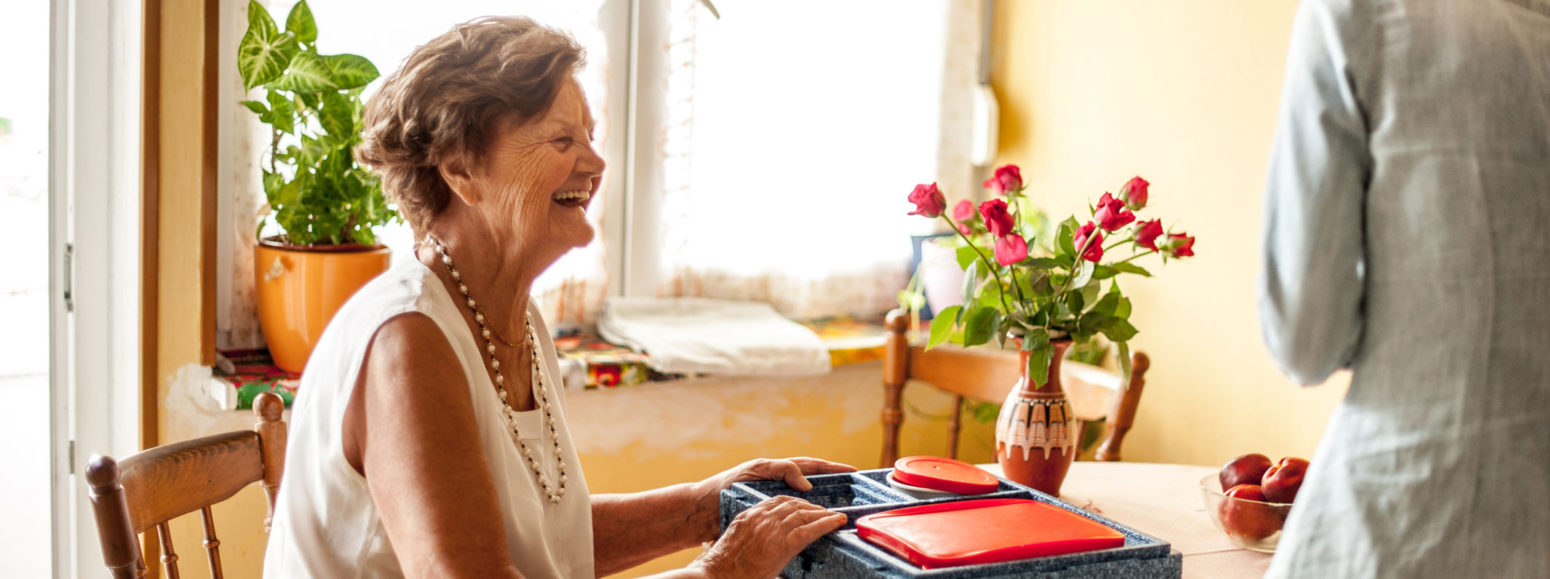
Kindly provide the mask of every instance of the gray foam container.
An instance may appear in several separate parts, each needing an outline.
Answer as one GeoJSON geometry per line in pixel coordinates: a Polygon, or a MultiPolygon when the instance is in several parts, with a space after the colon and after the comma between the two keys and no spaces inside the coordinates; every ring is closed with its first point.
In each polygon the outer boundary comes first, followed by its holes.
{"type": "Polygon", "coordinates": [[[892,469],[879,469],[848,473],[808,476],[815,488],[807,492],[796,491],[781,481],[757,481],[736,483],[721,493],[721,523],[724,530],[739,513],[768,498],[781,495],[796,497],[849,516],[845,526],[809,546],[787,565],[781,576],[791,578],[920,578],[965,579],[1026,577],[1175,578],[1182,576],[1182,557],[1166,542],[1017,483],[1000,479],[997,491],[978,495],[960,495],[920,500],[899,492],[889,486],[886,478],[892,469]],[[1125,536],[1124,546],[1096,551],[1007,562],[926,570],[860,538],[855,531],[855,520],[867,515],[912,506],[991,498],[1023,498],[1047,503],[1117,530],[1125,536]]]}

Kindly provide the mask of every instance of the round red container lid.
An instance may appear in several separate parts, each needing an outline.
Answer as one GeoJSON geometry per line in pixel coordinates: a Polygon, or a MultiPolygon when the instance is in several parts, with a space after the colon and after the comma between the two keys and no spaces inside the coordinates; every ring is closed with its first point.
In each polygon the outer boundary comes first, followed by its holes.
{"type": "Polygon", "coordinates": [[[893,474],[894,479],[903,484],[930,489],[961,494],[982,494],[995,491],[999,486],[999,481],[991,474],[970,464],[949,458],[930,456],[911,456],[900,458],[895,462],[893,474]]]}

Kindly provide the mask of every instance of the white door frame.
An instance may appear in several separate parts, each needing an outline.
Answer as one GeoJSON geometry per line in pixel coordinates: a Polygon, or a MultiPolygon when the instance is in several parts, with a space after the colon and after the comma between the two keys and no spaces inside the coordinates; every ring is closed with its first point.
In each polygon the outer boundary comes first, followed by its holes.
{"type": "Polygon", "coordinates": [[[52,560],[55,577],[98,576],[102,561],[84,476],[84,465],[91,452],[124,456],[138,449],[140,372],[139,315],[140,117],[142,2],[135,0],[51,0],[49,201],[50,227],[50,383],[53,544],[52,560]]]}

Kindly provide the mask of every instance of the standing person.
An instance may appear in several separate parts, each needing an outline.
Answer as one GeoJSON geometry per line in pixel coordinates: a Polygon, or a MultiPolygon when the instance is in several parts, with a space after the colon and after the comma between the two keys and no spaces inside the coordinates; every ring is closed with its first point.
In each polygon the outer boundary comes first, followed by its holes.
{"type": "Polygon", "coordinates": [[[286,461],[263,573],[269,577],[584,578],[614,573],[671,552],[715,541],[689,568],[666,574],[674,577],[771,578],[805,545],[845,523],[845,516],[791,497],[776,497],[744,511],[723,532],[719,527],[719,493],[737,480],[779,479],[798,489],[812,488],[804,474],[853,471],[845,465],[809,458],[750,461],[702,481],[625,495],[590,495],[569,430],[553,341],[528,293],[535,278],[571,248],[586,245],[595,235],[585,213],[600,184],[605,162],[592,147],[593,117],[575,74],[583,52],[571,37],[524,18],[484,18],[460,25],[416,49],[373,97],[365,112],[363,141],[356,154],[382,178],[385,191],[410,223],[418,243],[415,258],[393,268],[358,291],[331,321],[308,363],[292,413],[286,461]]]}
{"type": "Polygon", "coordinates": [[[1304,0],[1296,16],[1266,199],[1260,307],[1267,345],[1285,372],[1299,383],[1315,385],[1345,366],[1354,371],[1348,395],[1332,416],[1268,573],[1270,577],[1550,577],[1550,341],[1550,112],[1550,0],[1304,0]]]}

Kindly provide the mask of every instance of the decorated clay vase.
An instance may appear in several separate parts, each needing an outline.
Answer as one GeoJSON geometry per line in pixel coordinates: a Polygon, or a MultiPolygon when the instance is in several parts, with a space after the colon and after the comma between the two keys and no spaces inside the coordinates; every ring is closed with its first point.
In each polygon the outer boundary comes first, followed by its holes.
{"type": "Polygon", "coordinates": [[[1060,487],[1075,457],[1077,444],[1081,434],[1080,423],[1073,412],[1060,381],[1062,359],[1072,342],[1068,339],[1051,341],[1052,357],[1047,380],[1043,387],[1037,387],[1027,374],[1029,351],[1021,351],[1022,368],[1018,382],[1012,387],[1001,409],[996,426],[996,447],[997,459],[1006,478],[1054,496],[1059,496],[1060,487]]]}

